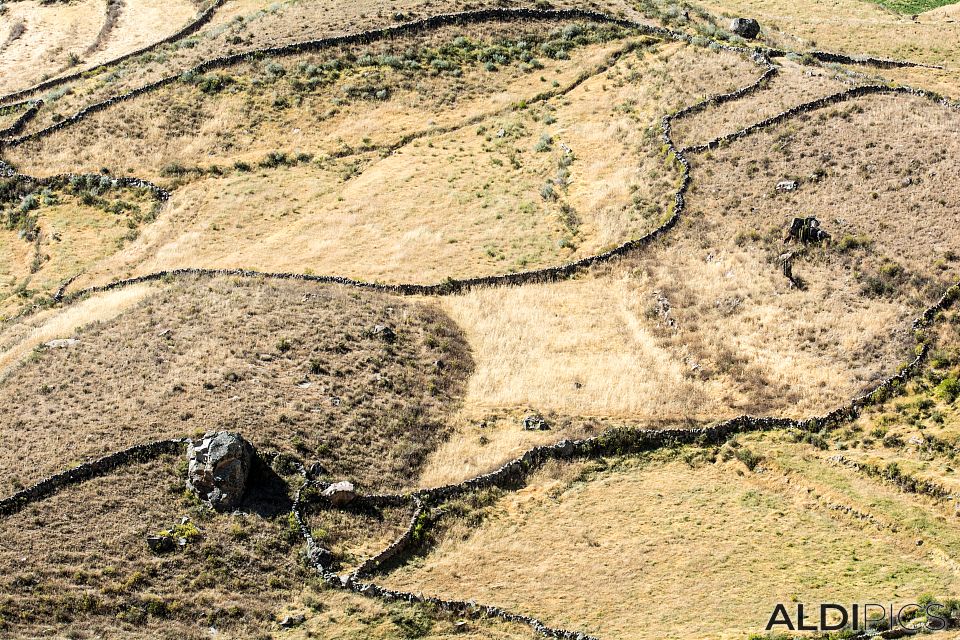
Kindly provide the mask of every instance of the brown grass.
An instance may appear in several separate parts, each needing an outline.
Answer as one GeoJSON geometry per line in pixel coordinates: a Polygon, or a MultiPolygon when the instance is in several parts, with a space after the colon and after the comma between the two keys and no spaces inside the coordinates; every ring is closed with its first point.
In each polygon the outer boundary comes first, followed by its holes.
{"type": "Polygon", "coordinates": [[[744,98],[713,107],[678,121],[672,130],[674,141],[682,147],[705,143],[724,134],[733,132],[777,114],[793,106],[848,89],[852,85],[866,82],[861,79],[842,72],[819,66],[807,66],[789,59],[781,59],[776,61],[779,67],[778,72],[763,89],[744,98]]]}
{"type": "Polygon", "coordinates": [[[16,417],[2,433],[7,491],[106,452],[161,438],[192,436],[216,429],[238,430],[258,447],[321,462],[335,478],[350,478],[367,489],[406,485],[424,457],[444,433],[442,414],[455,406],[471,360],[456,330],[439,312],[429,306],[337,288],[295,284],[199,280],[169,286],[123,315],[75,334],[80,343],[68,348],[39,351],[6,379],[2,394],[16,417]],[[399,337],[394,345],[367,334],[378,323],[392,326],[399,337]],[[28,414],[15,409],[26,402],[36,408],[28,414]]]}
{"type": "Polygon", "coordinates": [[[738,461],[693,467],[679,461],[668,461],[625,463],[591,476],[586,484],[560,470],[558,480],[542,473],[529,487],[502,499],[481,526],[466,537],[446,536],[433,552],[384,578],[391,586],[449,597],[471,597],[537,615],[552,623],[612,638],[662,638],[739,637],[762,630],[775,602],[849,602],[870,594],[884,601],[913,598],[923,593],[949,594],[958,582],[948,563],[898,536],[863,529],[810,506],[805,498],[785,498],[781,491],[753,478],[738,461]]]}
{"type": "MultiPolygon", "coordinates": [[[[631,55],[561,98],[525,109],[503,112],[452,132],[418,140],[385,157],[373,153],[326,161],[323,156],[345,147],[389,143],[408,133],[462,122],[474,115],[494,112],[543,91],[570,83],[583,68],[600,64],[619,43],[574,50],[575,64],[546,60],[547,70],[526,74],[512,66],[494,74],[473,68],[462,81],[473,90],[448,104],[443,98],[449,79],[422,77],[429,99],[401,89],[388,102],[347,102],[330,118],[309,124],[308,105],[329,100],[332,92],[322,91],[300,106],[273,114],[253,136],[238,131],[228,146],[205,129],[199,136],[184,125],[181,138],[158,141],[172,132],[163,126],[150,129],[141,146],[113,141],[101,124],[84,125],[13,153],[23,171],[45,173],[76,164],[75,150],[85,166],[116,165],[153,177],[167,164],[195,165],[196,155],[228,168],[227,177],[190,178],[178,190],[161,220],[135,243],[83,276],[78,287],[125,274],[182,266],[221,266],[334,273],[366,279],[425,282],[545,266],[597,252],[650,230],[663,220],[675,177],[660,155],[654,126],[662,112],[704,93],[730,89],[756,76],[755,66],[734,56],[672,45],[631,55]],[[315,160],[291,167],[240,172],[228,169],[236,158],[255,166],[269,151],[280,149],[291,158],[301,151],[315,154],[315,160]],[[546,152],[535,151],[544,134],[554,139],[546,152]],[[556,200],[540,194],[547,181],[552,181],[556,200]],[[705,65],[716,66],[717,75],[705,77],[698,71],[705,65]],[[499,83],[481,87],[481,79],[490,76],[499,83]],[[94,142],[94,131],[107,137],[94,142]]],[[[224,110],[216,123],[246,122],[242,113],[224,110]]],[[[151,108],[158,95],[130,109],[151,108]]],[[[428,42],[443,43],[453,36],[447,32],[428,42]]],[[[111,109],[95,119],[124,115],[111,109]]],[[[243,92],[226,101],[238,105],[243,92]]]]}

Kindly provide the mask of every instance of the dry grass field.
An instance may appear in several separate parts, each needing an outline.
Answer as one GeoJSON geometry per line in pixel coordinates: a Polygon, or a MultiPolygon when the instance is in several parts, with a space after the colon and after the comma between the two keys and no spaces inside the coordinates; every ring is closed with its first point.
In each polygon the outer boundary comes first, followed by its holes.
{"type": "Polygon", "coordinates": [[[775,602],[846,602],[871,592],[901,598],[956,593],[957,579],[953,567],[929,547],[918,549],[912,539],[865,529],[861,523],[844,521],[807,504],[810,500],[791,495],[789,486],[768,481],[764,473],[746,474],[742,463],[735,460],[696,467],[679,460],[610,463],[609,468],[555,468],[490,507],[480,527],[466,533],[455,527],[428,554],[383,578],[392,587],[456,597],[469,597],[541,616],[549,623],[612,638],[745,637],[763,626],[775,602]]]}
{"type": "Polygon", "coordinates": [[[120,315],[71,335],[80,341],[68,347],[38,349],[4,381],[3,400],[16,417],[3,431],[3,467],[8,491],[106,452],[162,438],[194,436],[216,428],[242,431],[257,446],[319,461],[334,475],[353,479],[371,488],[398,487],[409,482],[403,474],[428,452],[445,431],[439,416],[456,406],[472,362],[457,329],[435,308],[337,288],[227,280],[201,281],[168,286],[120,315]],[[378,323],[394,328],[398,339],[392,344],[370,333],[378,323]],[[43,452],[48,446],[63,453],[52,459],[43,452]],[[14,408],[28,404],[35,408],[28,415],[14,408]],[[370,459],[370,447],[377,447],[378,457],[370,459]],[[58,370],[58,381],[48,375],[58,370]]]}
{"type": "Polygon", "coordinates": [[[47,78],[98,65],[145,46],[174,32],[194,19],[198,7],[188,0],[124,0],[114,3],[117,7],[108,15],[108,3],[98,0],[83,0],[71,2],[40,2],[33,0],[18,0],[4,5],[6,10],[0,15],[0,58],[6,71],[0,79],[0,94],[27,88],[47,78]]]}
{"type": "MultiPolygon", "coordinates": [[[[846,100],[798,115],[708,151],[688,152],[689,180],[678,220],[651,243],[565,277],[412,296],[310,281],[234,276],[175,276],[83,295],[84,288],[168,269],[215,268],[337,275],[381,284],[432,283],[551,267],[596,255],[660,228],[674,214],[684,169],[662,136],[662,117],[714,95],[751,85],[766,69],[749,47],[778,46],[777,73],[763,87],[672,121],[675,149],[703,144],[810,101],[865,84],[905,84],[959,98],[958,6],[933,0],[638,2],[563,3],[435,1],[227,0],[196,34],[32,96],[46,102],[23,133],[35,133],[93,104],[170,75],[179,80],[24,143],[0,146],[0,159],[21,173],[0,180],[0,638],[525,639],[543,636],[509,615],[523,614],[594,640],[662,638],[784,640],[762,632],[775,603],[892,602],[957,598],[960,578],[960,350],[958,314],[948,308],[921,331],[911,323],[957,283],[960,260],[960,110],[920,96],[887,93],[846,100]],[[218,514],[184,488],[188,462],[182,453],[129,464],[13,506],[3,499],[49,476],[130,446],[219,430],[239,432],[262,453],[238,510],[218,514]],[[552,20],[450,26],[363,45],[254,59],[197,75],[188,69],[216,57],[489,6],[590,8],[677,30],[690,38],[664,39],[598,24],[552,20]],[[632,453],[631,430],[700,429],[742,415],[794,419],[792,425],[632,453]],[[522,459],[488,487],[449,497],[430,490],[494,471],[537,446],[587,438],[572,461],[522,459]],[[920,353],[919,369],[839,422],[811,421],[874,389],[920,353]],[[820,64],[813,49],[909,59],[940,68],[820,64]],[[370,497],[342,506],[318,496],[325,484],[343,479],[363,494],[423,491],[418,497],[370,497]],[[814,216],[828,242],[787,240],[793,219],[814,216]],[[174,527],[186,543],[169,553],[152,553],[145,537],[174,527]],[[162,204],[147,190],[114,186],[111,176],[142,177],[171,192],[162,204]],[[756,42],[729,33],[732,16],[757,17],[764,29],[756,42]],[[347,575],[399,539],[402,549],[369,575],[347,575]],[[93,174],[44,188],[36,179],[73,172],[93,174]],[[367,580],[408,594],[391,599],[361,585],[367,580]],[[455,599],[447,608],[415,602],[421,595],[455,599]],[[296,517],[327,555],[308,548],[296,517]],[[501,618],[481,615],[480,604],[504,607],[501,618]]],[[[158,42],[209,6],[188,0],[10,1],[0,4],[0,94],[158,42]]],[[[12,125],[24,107],[0,108],[0,129],[12,125]]]]}
{"type": "MultiPolygon", "coordinates": [[[[107,164],[114,171],[154,179],[178,188],[158,222],[114,256],[86,269],[76,285],[99,283],[117,276],[185,266],[234,267],[331,273],[372,280],[426,282],[547,266],[601,251],[651,230],[664,219],[676,173],[662,158],[654,127],[665,104],[671,109],[699,96],[744,84],[758,74],[755,66],[731,54],[644,43],[569,92],[563,93],[585,70],[597,70],[612,54],[638,42],[634,39],[573,48],[571,61],[545,59],[539,72],[518,60],[492,71],[467,63],[462,75],[396,72],[387,63],[346,71],[333,85],[303,94],[302,81],[329,58],[314,56],[260,63],[236,79],[249,88],[228,88],[207,99],[196,86],[179,86],[111,108],[53,136],[10,150],[9,157],[23,172],[38,175],[57,173],[77,164],[94,171],[107,164]],[[345,98],[361,81],[392,92],[387,100],[345,98]],[[248,115],[267,100],[284,100],[283,107],[271,107],[251,125],[248,115]],[[169,118],[149,126],[138,123],[144,112],[166,112],[169,118]],[[524,103],[549,90],[564,94],[542,103],[524,103]],[[437,132],[396,148],[405,135],[432,131],[437,132]],[[275,87],[262,86],[264,75],[272,68],[275,87]],[[128,123],[127,131],[106,125],[116,118],[128,123]],[[704,64],[717,69],[716,76],[700,76],[704,64]],[[609,155],[612,143],[622,151],[609,155]]],[[[441,63],[471,46],[446,29],[431,42],[440,49],[459,42],[441,63]]],[[[547,42],[572,40],[560,30],[543,28],[530,34],[547,42]]],[[[394,43],[376,55],[392,65],[392,52],[411,51],[394,43]]],[[[487,38],[479,26],[458,37],[487,38]]]]}

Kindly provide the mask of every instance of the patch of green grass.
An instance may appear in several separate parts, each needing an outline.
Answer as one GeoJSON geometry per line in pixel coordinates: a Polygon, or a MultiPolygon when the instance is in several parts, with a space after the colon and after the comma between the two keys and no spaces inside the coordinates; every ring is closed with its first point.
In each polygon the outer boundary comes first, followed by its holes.
{"type": "Polygon", "coordinates": [[[932,10],[942,6],[954,4],[957,0],[871,0],[871,2],[893,11],[905,14],[917,14],[932,10]]]}

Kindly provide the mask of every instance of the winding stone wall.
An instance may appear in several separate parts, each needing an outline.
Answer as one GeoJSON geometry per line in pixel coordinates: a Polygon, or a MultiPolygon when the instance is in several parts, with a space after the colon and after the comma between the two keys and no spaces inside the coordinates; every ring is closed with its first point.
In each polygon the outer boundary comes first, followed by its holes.
{"type": "Polygon", "coordinates": [[[106,474],[118,468],[129,464],[149,461],[165,454],[176,453],[184,447],[187,439],[171,439],[137,445],[108,455],[44,479],[27,488],[21,490],[11,496],[0,500],[0,515],[6,516],[16,513],[28,505],[48,497],[65,487],[83,482],[106,474]]]}

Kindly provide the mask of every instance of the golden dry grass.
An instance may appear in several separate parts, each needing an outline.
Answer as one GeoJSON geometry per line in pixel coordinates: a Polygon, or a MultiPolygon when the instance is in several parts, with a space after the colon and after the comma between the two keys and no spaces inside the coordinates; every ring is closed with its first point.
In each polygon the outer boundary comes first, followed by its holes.
{"type": "Polygon", "coordinates": [[[124,0],[124,6],[120,16],[103,45],[84,60],[84,66],[88,67],[107,62],[131,51],[137,50],[160,40],[175,32],[195,19],[197,12],[197,5],[189,0],[124,0]]]}
{"type": "MultiPolygon", "coordinates": [[[[83,204],[78,196],[57,192],[50,204],[44,203],[44,198],[39,198],[39,208],[33,212],[37,219],[36,228],[39,234],[39,242],[22,237],[18,230],[0,229],[0,317],[11,317],[40,299],[52,297],[61,284],[113,254],[135,235],[140,224],[128,210],[116,213],[106,211],[101,207],[83,204]]],[[[123,199],[126,204],[137,208],[138,214],[148,217],[156,203],[146,195],[127,192],[106,195],[105,206],[123,199]]]]}
{"type": "Polygon", "coordinates": [[[469,535],[444,537],[434,551],[383,578],[394,587],[451,597],[470,597],[543,617],[547,622],[612,638],[734,638],[761,631],[775,602],[848,602],[868,594],[882,600],[912,599],[923,593],[952,594],[959,579],[945,559],[894,534],[864,529],[862,525],[840,519],[764,481],[762,474],[743,476],[739,461],[692,467],[682,462],[623,463],[584,482],[571,482],[563,471],[557,481],[542,473],[529,487],[502,499],[480,527],[469,535]]]}
{"type": "Polygon", "coordinates": [[[806,66],[788,59],[776,60],[778,72],[763,89],[744,98],[702,111],[677,121],[672,130],[674,140],[681,147],[705,143],[724,134],[733,132],[782,112],[796,105],[848,89],[852,85],[863,83],[861,79],[822,66],[806,66]]]}
{"type": "Polygon", "coordinates": [[[20,23],[26,28],[20,37],[8,43],[0,52],[0,57],[5,71],[0,77],[0,94],[26,88],[45,78],[62,72],[69,68],[69,57],[71,53],[79,56],[94,41],[103,21],[105,0],[84,0],[80,2],[45,5],[36,0],[25,0],[4,5],[7,10],[0,18],[0,43],[7,41],[11,30],[20,23]]]}
{"type": "MultiPolygon", "coordinates": [[[[296,119],[309,111],[306,104],[274,114],[257,135],[243,133],[226,147],[213,133],[221,122],[245,122],[240,112],[225,111],[199,134],[185,127],[180,138],[154,144],[170,131],[155,125],[140,146],[89,137],[102,126],[94,123],[12,152],[24,172],[57,172],[77,162],[90,167],[105,164],[153,177],[165,166],[199,156],[228,166],[233,158],[254,164],[272,150],[316,153],[318,160],[292,167],[193,179],[178,189],[160,220],[131,245],[83,275],[78,287],[128,274],[185,266],[235,267],[332,273],[366,279],[425,282],[546,266],[588,255],[645,233],[663,220],[675,175],[658,154],[655,125],[661,114],[703,94],[736,87],[756,76],[755,66],[735,56],[671,45],[626,56],[612,68],[545,105],[503,112],[452,132],[418,140],[385,157],[373,153],[329,161],[322,157],[342,147],[395,142],[402,134],[463,122],[473,115],[491,113],[543,91],[570,83],[578,74],[601,63],[621,42],[575,50],[573,63],[549,62],[548,68],[531,74],[509,69],[492,75],[500,83],[482,88],[481,77],[490,73],[475,68],[464,81],[474,91],[449,105],[435,97],[444,94],[434,86],[431,100],[401,91],[386,103],[350,102],[314,124],[296,119]],[[558,199],[544,198],[540,190],[551,180],[558,199]],[[543,134],[554,140],[545,153],[535,150],[543,134]],[[699,71],[706,64],[717,71],[706,78],[699,71]]],[[[150,108],[160,95],[131,109],[150,108]]],[[[118,116],[111,109],[95,118],[118,116]]],[[[323,92],[312,99],[327,100],[331,94],[323,92]]]]}
{"type": "Polygon", "coordinates": [[[15,325],[3,333],[4,343],[3,348],[0,352],[0,378],[5,377],[39,346],[52,340],[72,338],[86,326],[101,322],[107,322],[139,302],[149,295],[153,287],[145,284],[132,286],[124,289],[94,295],[67,308],[54,310],[39,314],[15,325]]]}
{"type": "Polygon", "coordinates": [[[748,15],[756,18],[780,41],[791,49],[802,50],[812,48],[903,59],[936,64],[946,64],[955,70],[960,56],[960,25],[955,16],[955,8],[945,7],[921,16],[915,22],[910,16],[897,14],[871,2],[856,0],[838,0],[828,5],[808,0],[762,0],[758,1],[722,0],[705,4],[715,13],[729,15],[748,15]]]}

